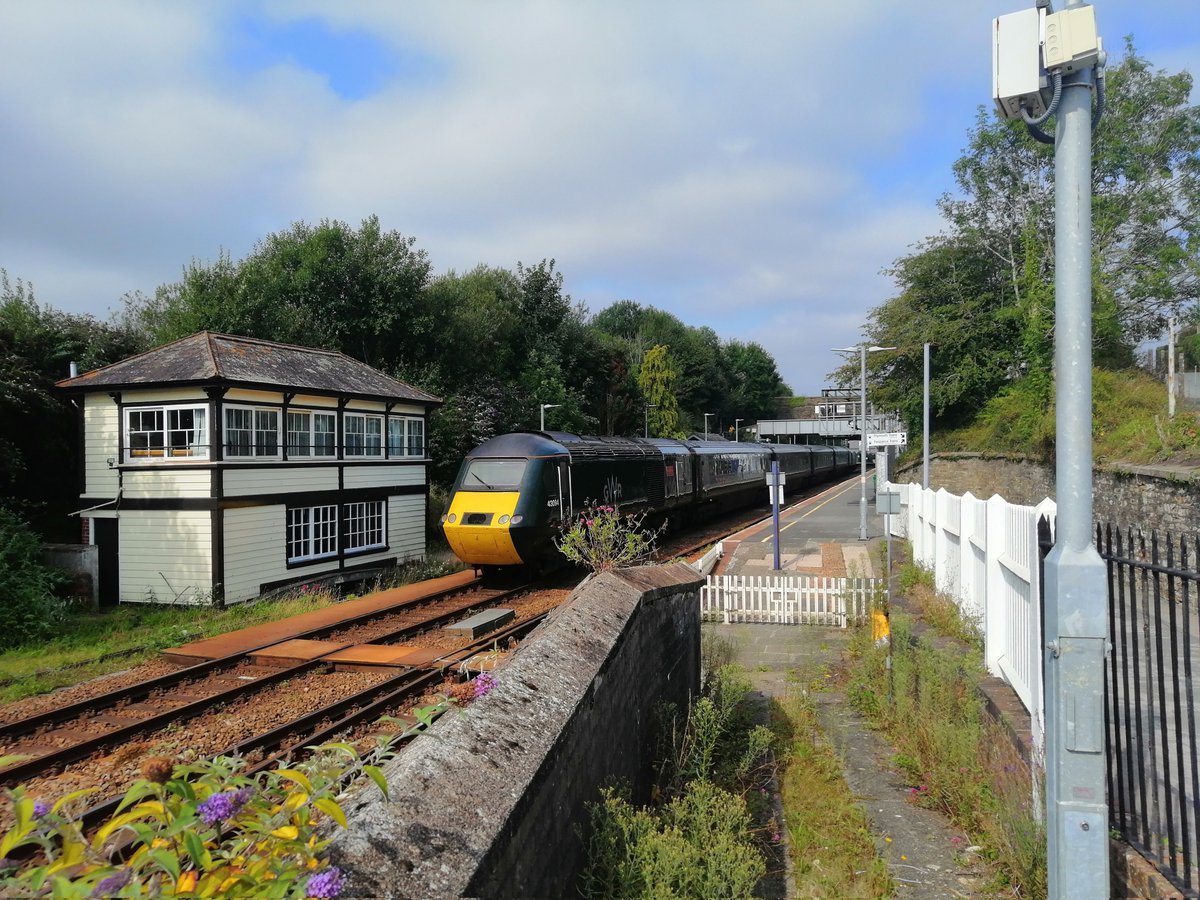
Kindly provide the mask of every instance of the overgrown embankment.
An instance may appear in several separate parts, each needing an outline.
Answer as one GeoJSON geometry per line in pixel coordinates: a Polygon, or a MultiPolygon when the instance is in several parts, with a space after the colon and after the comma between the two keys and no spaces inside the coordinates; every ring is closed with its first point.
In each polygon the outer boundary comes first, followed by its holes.
{"type": "Polygon", "coordinates": [[[929,574],[910,566],[904,569],[900,599],[891,608],[891,667],[888,671],[888,647],[874,645],[865,631],[852,644],[852,668],[849,695],[855,706],[889,737],[897,751],[892,763],[907,777],[914,803],[943,812],[970,837],[962,852],[978,853],[995,867],[999,887],[1023,897],[1045,897],[1045,834],[1038,818],[1033,815],[1031,774],[999,726],[986,716],[979,686],[986,674],[982,660],[982,640],[974,623],[963,619],[954,603],[935,592],[929,574]]]}
{"type": "MultiPolygon", "coordinates": [[[[1200,425],[1196,412],[1180,403],[1175,418],[1169,417],[1164,384],[1140,370],[1111,371],[1093,370],[1093,451],[1096,464],[1122,462],[1136,464],[1167,463],[1200,464],[1200,425]]],[[[938,451],[990,452],[1024,454],[1046,461],[1053,459],[1055,444],[1055,406],[1053,393],[1026,379],[1014,383],[985,404],[971,424],[954,430],[936,431],[931,437],[931,449],[938,451]]]]}

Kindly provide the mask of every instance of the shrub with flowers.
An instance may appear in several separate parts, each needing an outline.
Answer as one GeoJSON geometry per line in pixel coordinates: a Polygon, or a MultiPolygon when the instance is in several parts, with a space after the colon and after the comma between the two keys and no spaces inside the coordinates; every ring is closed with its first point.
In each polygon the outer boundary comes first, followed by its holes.
{"type": "Polygon", "coordinates": [[[603,572],[622,567],[636,565],[649,560],[655,554],[657,537],[665,530],[665,524],[654,530],[645,527],[646,513],[622,515],[614,505],[589,505],[582,510],[577,520],[563,527],[555,544],[568,560],[596,572],[603,572]]]}
{"type": "MultiPolygon", "coordinates": [[[[225,757],[184,765],[171,765],[165,761],[143,766],[145,776],[129,789],[112,818],[89,837],[77,819],[91,790],[71,793],[50,805],[29,797],[21,786],[8,791],[15,823],[0,841],[0,897],[173,897],[334,898],[342,891],[342,872],[329,865],[325,851],[332,838],[320,836],[325,819],[348,826],[337,797],[352,780],[365,774],[387,795],[387,783],[378,765],[392,754],[402,734],[385,740],[364,756],[348,744],[333,743],[314,748],[312,756],[296,765],[249,775],[245,759],[225,757]]],[[[416,731],[426,726],[445,704],[418,709],[416,731]]]]}

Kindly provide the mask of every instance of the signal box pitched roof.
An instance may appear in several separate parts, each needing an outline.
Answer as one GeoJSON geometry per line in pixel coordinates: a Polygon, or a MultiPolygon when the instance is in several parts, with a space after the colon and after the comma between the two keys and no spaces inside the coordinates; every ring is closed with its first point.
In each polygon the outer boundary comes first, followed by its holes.
{"type": "Polygon", "coordinates": [[[343,353],[204,331],[112,364],[59,382],[55,386],[69,391],[115,390],[135,387],[225,385],[272,390],[289,390],[411,402],[429,407],[441,406],[441,399],[393,378],[343,353]]]}

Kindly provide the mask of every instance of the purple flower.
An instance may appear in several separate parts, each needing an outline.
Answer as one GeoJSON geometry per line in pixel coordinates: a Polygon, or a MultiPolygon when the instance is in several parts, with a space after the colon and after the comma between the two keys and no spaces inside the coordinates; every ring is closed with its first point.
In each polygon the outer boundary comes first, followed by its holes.
{"type": "Polygon", "coordinates": [[[776,831],[772,833],[771,838],[772,842],[778,844],[781,840],[781,832],[776,831]]]}
{"type": "Polygon", "coordinates": [[[343,888],[343,875],[339,868],[335,866],[321,872],[313,876],[308,880],[305,890],[307,898],[336,898],[341,892],[343,888]]]}
{"type": "Polygon", "coordinates": [[[33,815],[34,819],[39,819],[45,816],[50,810],[49,805],[40,800],[34,802],[33,815]]]}
{"type": "Polygon", "coordinates": [[[479,698],[484,696],[496,687],[497,682],[493,674],[485,672],[474,678],[474,698],[479,698]]]}
{"type": "Polygon", "coordinates": [[[201,803],[196,809],[205,825],[213,825],[219,822],[233,818],[249,800],[253,794],[253,788],[246,786],[235,792],[226,792],[214,794],[201,803]]]}
{"type": "Polygon", "coordinates": [[[131,869],[125,868],[101,880],[94,888],[90,896],[96,898],[112,896],[129,882],[133,874],[131,869]]]}

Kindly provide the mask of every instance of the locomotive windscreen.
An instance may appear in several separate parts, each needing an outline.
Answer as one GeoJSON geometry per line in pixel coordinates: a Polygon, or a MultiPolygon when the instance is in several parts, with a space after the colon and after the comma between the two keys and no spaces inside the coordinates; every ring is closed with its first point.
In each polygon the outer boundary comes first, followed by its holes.
{"type": "Polygon", "coordinates": [[[462,479],[460,489],[467,491],[510,491],[518,489],[528,462],[522,459],[477,458],[470,461],[462,479]]]}

